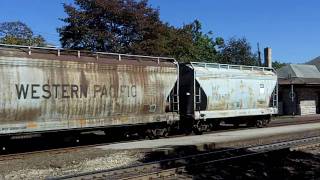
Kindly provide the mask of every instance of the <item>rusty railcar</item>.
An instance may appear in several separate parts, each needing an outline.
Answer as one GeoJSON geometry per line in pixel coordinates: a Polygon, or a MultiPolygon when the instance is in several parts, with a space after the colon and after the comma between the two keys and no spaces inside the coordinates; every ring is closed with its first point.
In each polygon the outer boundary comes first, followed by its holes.
{"type": "Polygon", "coordinates": [[[186,64],[180,65],[180,112],[184,122],[194,121],[193,124],[199,132],[209,126],[214,126],[222,121],[236,125],[244,123],[252,125],[263,126],[267,124],[270,120],[271,115],[277,114],[277,107],[278,103],[277,96],[277,76],[274,69],[265,67],[246,66],[225,64],[209,63],[194,62],[186,64]]]}
{"type": "Polygon", "coordinates": [[[0,45],[0,72],[1,76],[0,91],[0,135],[39,132],[92,128],[101,128],[115,126],[152,124],[153,123],[170,123],[179,120],[178,111],[177,94],[178,64],[174,59],[168,58],[128,55],[122,54],[70,51],[53,48],[42,48],[0,45]]]}

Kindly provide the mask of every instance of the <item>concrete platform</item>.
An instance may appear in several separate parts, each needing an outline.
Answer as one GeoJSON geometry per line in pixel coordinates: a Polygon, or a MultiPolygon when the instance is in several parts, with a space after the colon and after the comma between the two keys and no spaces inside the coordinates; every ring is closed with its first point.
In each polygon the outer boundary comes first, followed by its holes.
{"type": "Polygon", "coordinates": [[[295,139],[303,137],[307,137],[316,136],[320,135],[320,123],[314,123],[310,124],[306,124],[277,127],[263,128],[242,130],[236,131],[212,133],[203,135],[198,135],[179,137],[162,139],[138,141],[134,142],[122,143],[94,147],[103,150],[156,150],[180,147],[183,146],[194,146],[201,150],[204,149],[212,149],[226,147],[236,147],[250,145],[254,145],[271,143],[295,139]]]}

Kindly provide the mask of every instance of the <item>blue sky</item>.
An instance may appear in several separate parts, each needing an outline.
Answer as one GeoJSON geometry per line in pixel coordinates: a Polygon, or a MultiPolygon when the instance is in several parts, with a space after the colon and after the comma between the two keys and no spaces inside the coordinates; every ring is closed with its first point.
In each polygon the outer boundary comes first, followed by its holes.
{"type": "MultiPolygon", "coordinates": [[[[320,55],[320,13],[318,12],[320,7],[320,1],[316,0],[310,0],[306,1],[300,0],[270,0],[266,1],[250,0],[196,0],[148,0],[152,7],[160,8],[160,16],[163,21],[168,22],[172,25],[177,26],[192,22],[195,19],[199,19],[203,24],[204,32],[213,31],[215,36],[220,36],[226,39],[233,37],[246,37],[251,44],[255,51],[257,42],[263,47],[268,46],[273,49],[273,58],[285,62],[301,63],[314,58],[320,55]]],[[[59,46],[59,39],[56,29],[64,24],[58,19],[66,16],[61,3],[70,3],[74,1],[70,0],[30,0],[26,1],[20,0],[0,0],[0,22],[21,20],[30,26],[36,34],[44,36],[47,41],[59,46]]]]}

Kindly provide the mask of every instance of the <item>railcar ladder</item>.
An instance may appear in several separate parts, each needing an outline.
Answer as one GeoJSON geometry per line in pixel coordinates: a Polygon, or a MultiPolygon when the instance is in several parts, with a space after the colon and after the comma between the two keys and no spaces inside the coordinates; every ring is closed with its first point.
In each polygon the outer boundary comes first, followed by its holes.
{"type": "Polygon", "coordinates": [[[196,88],[195,97],[195,103],[196,107],[195,105],[196,110],[200,110],[201,98],[201,89],[200,84],[198,88],[196,88]]]}
{"type": "Polygon", "coordinates": [[[272,102],[272,106],[274,107],[278,107],[278,85],[277,83],[273,93],[272,102]]]}
{"type": "Polygon", "coordinates": [[[170,93],[169,99],[167,100],[169,100],[170,110],[173,112],[178,112],[179,114],[179,96],[177,84],[176,84],[173,89],[170,93]]]}
{"type": "Polygon", "coordinates": [[[172,105],[172,110],[175,112],[179,112],[179,98],[178,94],[175,94],[175,92],[172,96],[173,100],[172,103],[173,107],[172,105]]]}
{"type": "Polygon", "coordinates": [[[179,95],[178,91],[179,93],[178,85],[179,87],[178,82],[175,86],[173,91],[172,92],[172,96],[171,94],[172,100],[172,110],[175,112],[179,112],[179,95]]]}

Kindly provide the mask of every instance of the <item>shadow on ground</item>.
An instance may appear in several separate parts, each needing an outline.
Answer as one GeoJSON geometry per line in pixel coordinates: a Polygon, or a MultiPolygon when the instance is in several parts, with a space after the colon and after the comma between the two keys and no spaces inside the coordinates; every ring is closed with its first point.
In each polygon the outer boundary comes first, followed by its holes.
{"type": "MultiPolygon", "coordinates": [[[[194,179],[269,179],[274,179],[272,180],[281,179],[320,179],[320,153],[317,155],[299,151],[290,151],[287,149],[264,154],[260,154],[237,159],[233,159],[205,164],[200,164],[200,162],[224,158],[228,159],[231,156],[243,153],[244,150],[233,150],[229,152],[230,149],[219,149],[218,151],[229,151],[226,153],[217,153],[214,155],[207,155],[198,159],[192,158],[188,160],[181,160],[161,163],[163,170],[178,165],[186,165],[186,171],[181,174],[194,179]]],[[[180,157],[197,153],[204,153],[203,151],[199,152],[195,146],[184,146],[182,147],[177,147],[170,151],[170,153],[162,151],[160,152],[150,152],[143,161],[146,162],[180,157]]]]}
{"type": "MultiPolygon", "coordinates": [[[[144,137],[137,134],[131,134],[130,136],[126,136],[126,134],[121,131],[112,131],[108,136],[102,131],[96,131],[80,133],[74,133],[66,131],[67,132],[56,132],[43,134],[43,136],[29,138],[25,138],[22,136],[18,139],[8,139],[9,137],[1,139],[0,148],[0,154],[10,154],[28,152],[36,151],[47,150],[58,148],[64,148],[69,147],[90,145],[97,144],[109,143],[128,142],[134,140],[142,140],[147,139],[144,137]],[[3,147],[5,147],[5,151],[2,151],[3,147]]],[[[235,127],[231,126],[221,126],[217,128],[217,132],[236,129],[235,127]]],[[[172,136],[179,135],[184,135],[180,132],[173,132],[172,136]]]]}

